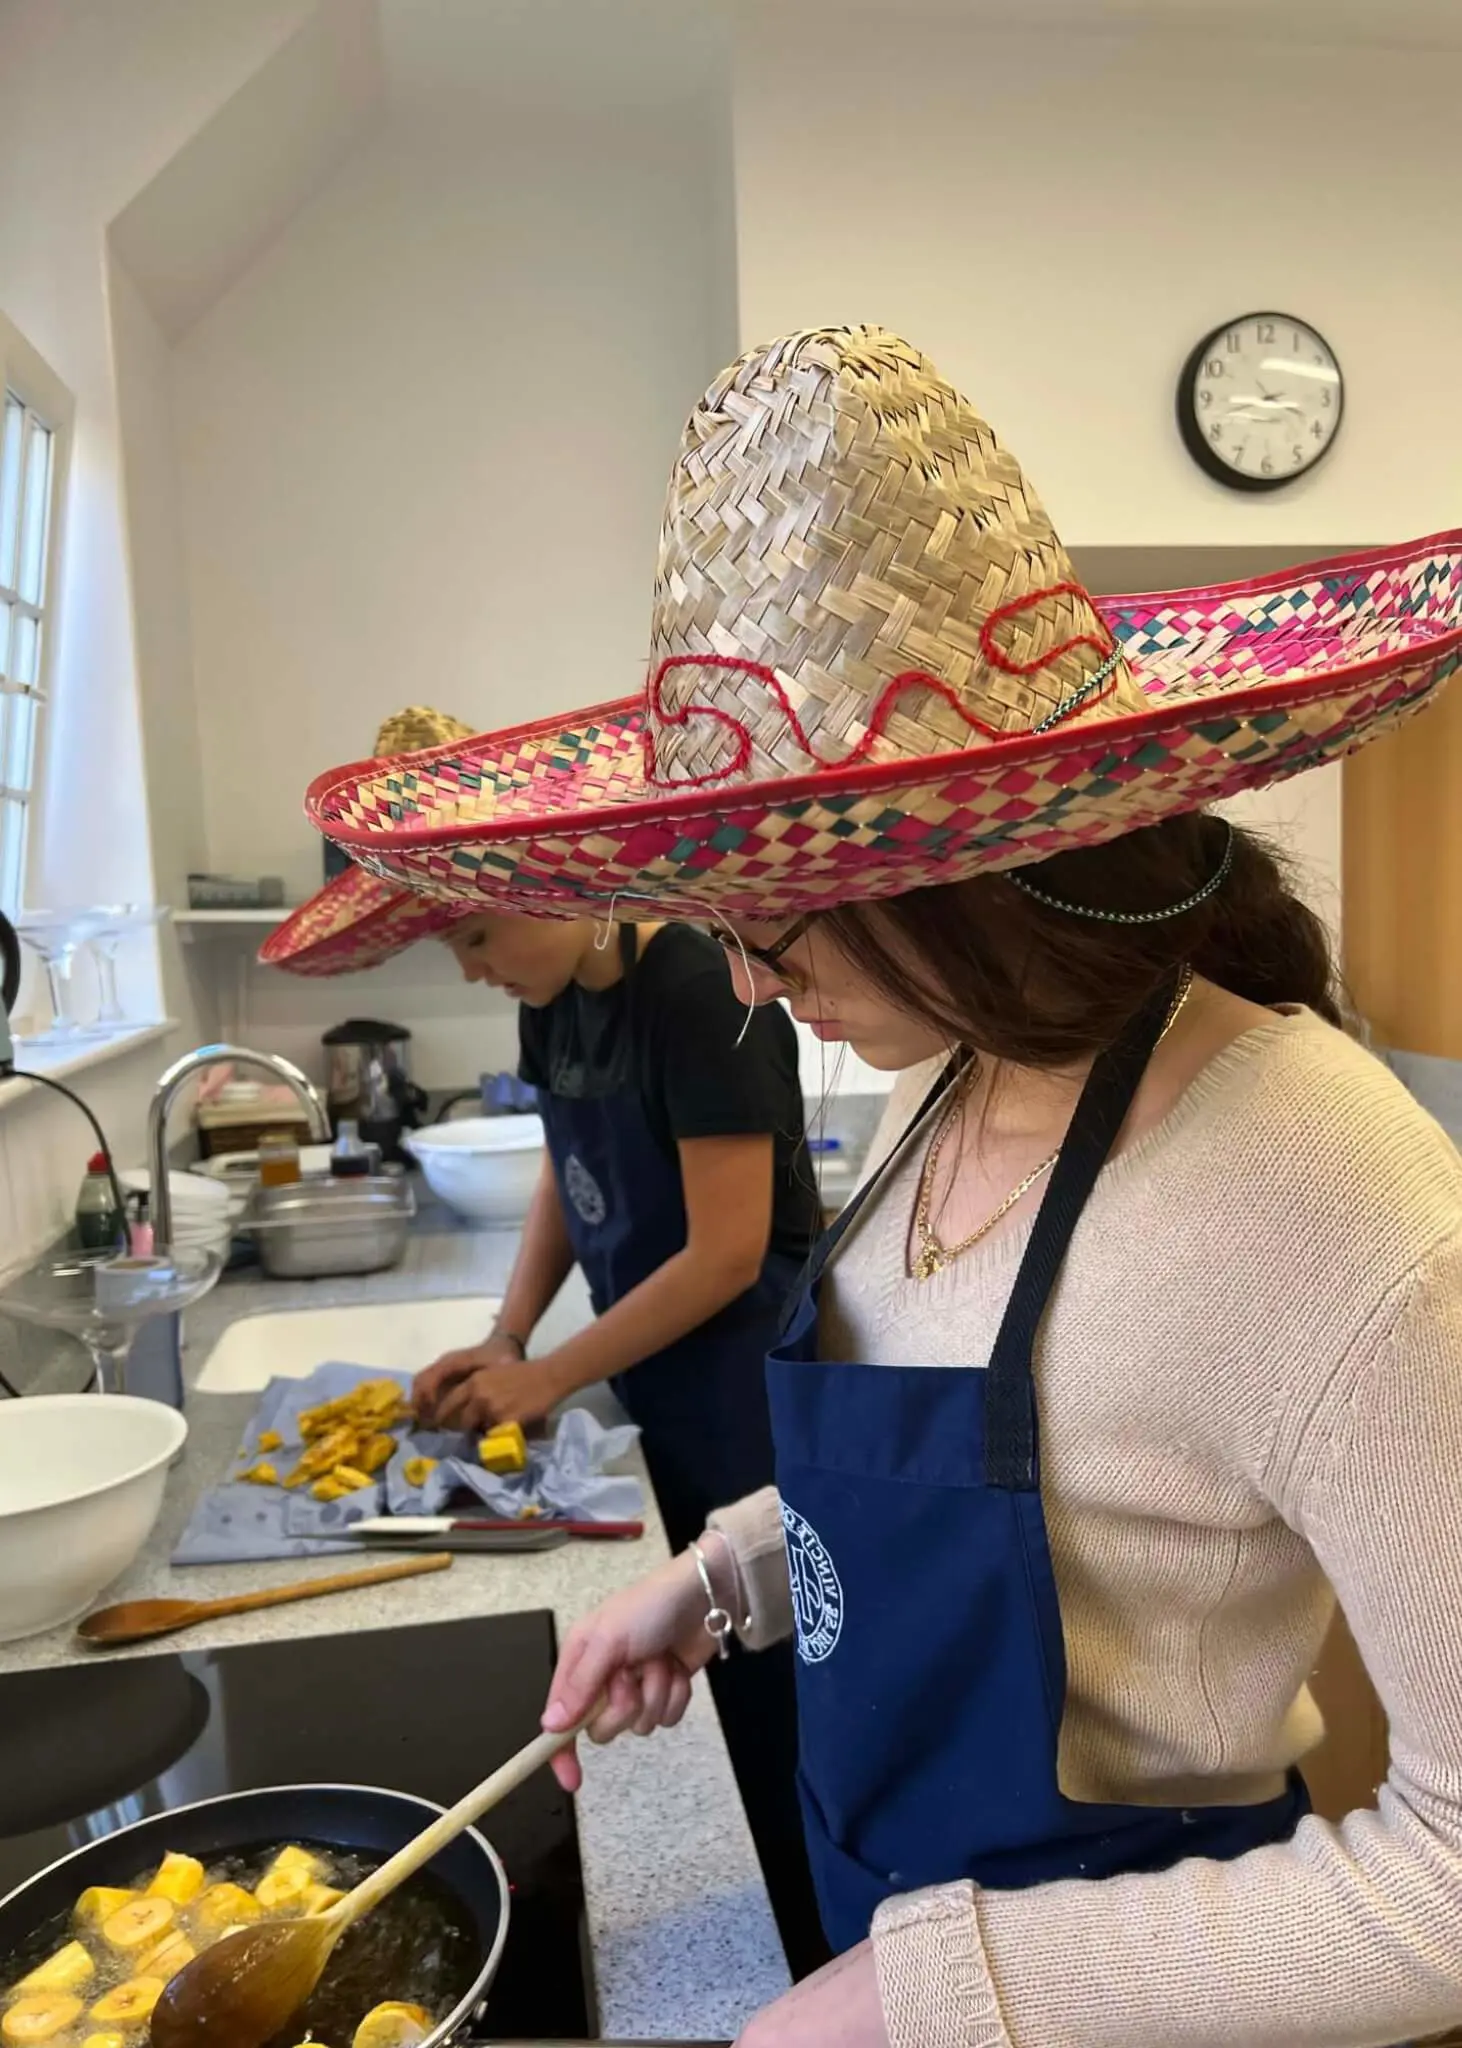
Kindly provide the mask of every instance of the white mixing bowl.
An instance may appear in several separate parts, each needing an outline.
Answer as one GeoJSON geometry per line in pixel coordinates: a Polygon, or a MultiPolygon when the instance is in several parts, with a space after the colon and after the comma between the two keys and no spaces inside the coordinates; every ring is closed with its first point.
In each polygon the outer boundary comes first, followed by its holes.
{"type": "Polygon", "coordinates": [[[462,1217],[503,1227],[517,1226],[524,1220],[541,1167],[544,1151],[543,1125],[537,1114],[461,1119],[406,1133],[402,1141],[419,1164],[430,1190],[462,1217]]]}
{"type": "Polygon", "coordinates": [[[169,1464],[188,1434],[182,1415],[161,1403],[135,1397],[89,1394],[0,1399],[0,1643],[43,1632],[80,1616],[136,1558],[158,1518],[169,1464]]]}

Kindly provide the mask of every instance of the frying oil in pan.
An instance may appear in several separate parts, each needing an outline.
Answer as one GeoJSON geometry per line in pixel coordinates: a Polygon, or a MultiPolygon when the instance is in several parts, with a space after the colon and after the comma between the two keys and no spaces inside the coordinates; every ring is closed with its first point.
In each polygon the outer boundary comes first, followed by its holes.
{"type": "MultiPolygon", "coordinates": [[[[349,2048],[355,2029],[372,2006],[387,2000],[419,2005],[440,2022],[469,1991],[484,1961],[474,1928],[452,1891],[428,1873],[420,1873],[348,1932],[333,1954],[318,1988],[278,2043],[279,2048],[306,2041],[328,2044],[326,2048],[349,2048]]],[[[348,1891],[375,1867],[374,1861],[330,1852],[335,1884],[348,1891]]]]}
{"type": "MultiPolygon", "coordinates": [[[[341,1939],[312,1997],[278,2039],[277,2048],[308,2042],[331,2048],[351,2048],[356,2028],[373,2007],[389,2000],[422,2007],[436,2024],[455,2008],[474,1983],[484,1959],[474,1923],[452,1890],[428,1873],[418,1873],[341,1939]]],[[[37,1930],[18,1953],[0,1960],[0,1985],[9,1986],[80,1937],[92,1960],[92,1972],[67,2002],[93,2008],[147,1964],[137,1951],[120,1953],[67,1911],[37,1930]]],[[[277,1846],[218,1859],[207,1866],[206,1887],[232,1885],[252,1894],[278,1854],[277,1846]]],[[[377,1860],[332,1848],[309,1846],[323,1881],[344,1892],[375,1869],[377,1860]]],[[[49,2048],[71,2048],[71,2040],[104,2023],[80,2015],[49,2048]]],[[[126,2048],[146,2048],[147,2018],[141,2014],[132,2024],[122,2023],[126,2048]]],[[[180,1933],[191,1926],[201,1948],[222,1929],[214,1927],[206,1939],[185,1908],[175,1925],[180,1933]]],[[[148,1869],[127,1890],[143,1894],[155,1875],[148,1869]]],[[[158,1974],[172,1974],[169,1964],[157,1963],[158,1974]]]]}

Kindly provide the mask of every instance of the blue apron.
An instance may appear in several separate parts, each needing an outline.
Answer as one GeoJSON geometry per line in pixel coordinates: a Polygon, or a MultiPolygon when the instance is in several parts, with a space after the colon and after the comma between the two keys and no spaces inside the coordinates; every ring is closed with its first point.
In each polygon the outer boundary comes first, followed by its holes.
{"type": "MultiPolygon", "coordinates": [[[[775,1467],[764,1365],[788,1301],[806,1270],[806,1259],[769,1251],[756,1285],[689,1334],[614,1378],[614,1390],[638,1427],[670,1548],[678,1553],[703,1533],[711,1511],[772,1483],[775,1467]]],[[[540,1090],[540,1107],[565,1221],[597,1315],[602,1314],[686,1246],[687,1223],[679,1164],[657,1141],[629,1066],[609,1092],[583,1096],[540,1090]]],[[[795,1787],[797,1744],[795,1686],[790,1645],[713,1663],[708,1674],[737,1781],[793,1975],[804,1976],[828,1959],[809,1874],[795,1787]]],[[[630,1002],[636,947],[633,929],[624,929],[620,948],[630,1002]]]]}
{"type": "Polygon", "coordinates": [[[1082,1210],[1128,1112],[1171,1005],[1169,987],[1094,1066],[1048,1185],[986,1370],[883,1367],[818,1358],[818,1298],[826,1260],[866,1197],[867,1188],[818,1247],[807,1285],[768,1364],[777,1468],[795,1608],[800,1745],[799,1784],[816,1891],[827,1936],[837,1952],[864,1940],[877,1907],[892,1895],[959,1879],[1002,1890],[1064,1878],[1160,1870],[1191,1854],[1223,1859],[1289,1836],[1309,1804],[1298,1772],[1273,1802],[1193,1810],[1074,1802],[1059,1789],[1057,1760],[1066,1678],[1062,1624],[1039,1487],[1034,1350],[1040,1322],[1082,1210]]]}
{"type": "MultiPolygon", "coordinates": [[[[762,1364],[806,1261],[769,1251],[756,1285],[694,1331],[614,1378],[615,1392],[639,1428],[672,1549],[682,1548],[701,1533],[712,1510],[772,1482],[775,1464],[762,1364]]],[[[574,1099],[542,1092],[540,1106],[566,1224],[597,1315],[602,1314],[686,1247],[687,1225],[679,1166],[658,1144],[636,1086],[612,1094],[574,1099]]]]}
{"type": "MultiPolygon", "coordinates": [[[[614,1378],[614,1390],[638,1427],[672,1550],[679,1551],[700,1535],[712,1510],[772,1482],[775,1464],[763,1363],[806,1261],[769,1250],[756,1284],[694,1331],[614,1378]]],[[[679,1159],[658,1141],[640,1093],[634,1059],[633,1003],[639,940],[627,924],[618,932],[625,1005],[616,1043],[598,1047],[596,1062],[566,1060],[559,1086],[539,1090],[539,1104],[564,1219],[597,1316],[604,1313],[686,1247],[688,1232],[679,1159]]]]}

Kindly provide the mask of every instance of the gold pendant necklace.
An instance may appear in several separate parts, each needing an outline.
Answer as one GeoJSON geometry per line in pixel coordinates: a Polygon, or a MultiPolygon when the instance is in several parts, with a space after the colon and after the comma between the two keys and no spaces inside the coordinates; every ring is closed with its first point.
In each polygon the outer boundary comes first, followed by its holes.
{"type": "MultiPolygon", "coordinates": [[[[911,1264],[911,1276],[920,1283],[933,1277],[985,1238],[1023,1198],[1054,1167],[1060,1155],[1059,1147],[1029,1171],[971,1233],[954,1246],[944,1246],[930,1218],[938,1159],[968,1091],[968,1083],[961,1089],[940,1123],[926,1157],[917,1194],[914,1221],[916,1247],[911,1264]]],[[[1189,997],[1194,979],[1193,967],[1185,965],[1173,1001],[1156,1044],[1161,1044],[1174,1026],[1189,997]]],[[[972,1064],[970,1078],[975,1078],[972,1064]]]]}

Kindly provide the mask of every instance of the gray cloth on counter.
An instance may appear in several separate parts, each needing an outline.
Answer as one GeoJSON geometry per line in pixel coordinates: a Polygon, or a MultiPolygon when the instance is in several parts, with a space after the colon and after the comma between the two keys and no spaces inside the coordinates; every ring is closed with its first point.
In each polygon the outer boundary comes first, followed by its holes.
{"type": "MultiPolygon", "coordinates": [[[[468,1494],[492,1515],[516,1518],[531,1506],[548,1516],[600,1521],[639,1520],[644,1512],[643,1492],[637,1478],[605,1474],[603,1466],[626,1455],[639,1436],[633,1425],[604,1429],[586,1409],[564,1413],[551,1440],[529,1443],[527,1470],[517,1475],[488,1474],[473,1457],[474,1438],[462,1434],[422,1431],[401,1436],[395,1455],[375,1483],[332,1503],[315,1502],[308,1494],[231,1479],[208,1491],[199,1501],[171,1560],[176,1565],[225,1563],[360,1552],[361,1546],[341,1533],[350,1523],[381,1514],[436,1514],[468,1494]],[[408,1485],[404,1467],[416,1456],[439,1460],[422,1488],[408,1485]]],[[[319,1367],[306,1379],[271,1379],[244,1433],[235,1470],[242,1472],[264,1456],[283,1473],[294,1466],[305,1447],[297,1425],[300,1413],[346,1394],[366,1380],[393,1379],[409,1394],[413,1376],[333,1362],[319,1367]],[[271,1430],[283,1438],[283,1449],[261,1454],[259,1438],[271,1430]]]]}

